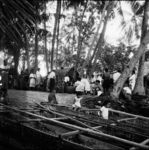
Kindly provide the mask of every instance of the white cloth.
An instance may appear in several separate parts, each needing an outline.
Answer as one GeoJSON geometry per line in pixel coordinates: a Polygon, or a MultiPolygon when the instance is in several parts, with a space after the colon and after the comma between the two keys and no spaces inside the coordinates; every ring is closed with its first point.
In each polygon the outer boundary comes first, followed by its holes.
{"type": "Polygon", "coordinates": [[[85,91],[91,91],[91,87],[89,82],[88,79],[84,78],[80,80],[82,81],[81,82],[84,84],[85,88],[85,91]]]}
{"type": "Polygon", "coordinates": [[[32,73],[31,73],[29,77],[30,79],[29,87],[35,87],[36,83],[36,75],[32,73]]]}
{"type": "Polygon", "coordinates": [[[81,107],[81,102],[80,104],[82,97],[79,98],[75,97],[75,103],[71,106],[76,107],[82,108],[81,107]]]}
{"type": "Polygon", "coordinates": [[[56,76],[55,71],[54,73],[53,71],[49,73],[48,78],[49,79],[57,77],[56,76]]]}
{"type": "Polygon", "coordinates": [[[104,106],[102,106],[100,110],[101,110],[101,114],[104,119],[108,120],[109,114],[109,109],[104,106]]]}
{"type": "Polygon", "coordinates": [[[125,90],[126,93],[131,95],[132,93],[131,89],[128,87],[124,87],[123,90],[125,90]]]}
{"type": "Polygon", "coordinates": [[[122,73],[117,72],[113,74],[113,79],[114,83],[117,81],[121,74],[122,73]]]}
{"type": "Polygon", "coordinates": [[[97,95],[99,96],[104,92],[101,91],[97,91],[97,95]]]}
{"type": "Polygon", "coordinates": [[[74,91],[79,92],[84,92],[85,87],[83,83],[80,81],[76,81],[75,84],[76,90],[74,91]]]}
{"type": "Polygon", "coordinates": [[[64,77],[64,82],[66,82],[66,83],[70,81],[70,78],[67,76],[64,77]]]}
{"type": "Polygon", "coordinates": [[[130,87],[131,85],[131,90],[133,91],[136,81],[136,75],[134,73],[129,79],[130,87]]]}

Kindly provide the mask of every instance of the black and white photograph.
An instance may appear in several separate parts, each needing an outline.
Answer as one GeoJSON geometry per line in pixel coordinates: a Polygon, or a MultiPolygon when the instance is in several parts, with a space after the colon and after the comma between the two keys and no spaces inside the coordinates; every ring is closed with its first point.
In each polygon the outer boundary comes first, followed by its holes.
{"type": "Polygon", "coordinates": [[[0,150],[149,150],[149,0],[0,0],[0,150]]]}

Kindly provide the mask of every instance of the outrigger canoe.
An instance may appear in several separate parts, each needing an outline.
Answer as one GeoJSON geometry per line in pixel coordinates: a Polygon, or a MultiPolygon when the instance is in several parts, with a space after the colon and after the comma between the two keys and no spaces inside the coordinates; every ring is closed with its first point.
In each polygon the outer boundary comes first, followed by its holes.
{"type": "Polygon", "coordinates": [[[123,137],[122,133],[120,128],[116,130],[116,127],[112,121],[114,127],[113,132],[111,126],[105,126],[104,122],[101,125],[99,121],[91,123],[83,121],[78,119],[73,116],[66,115],[47,108],[47,107],[43,106],[37,107],[33,109],[24,110],[16,107],[12,107],[4,105],[5,104],[0,104],[0,130],[0,142],[6,142],[10,144],[19,149],[29,149],[36,150],[40,149],[44,150],[53,149],[60,150],[64,149],[79,150],[88,150],[119,149],[133,149],[137,148],[142,149],[149,149],[149,136],[144,134],[142,135],[137,133],[137,135],[129,132],[129,137],[123,137]],[[119,135],[115,135],[119,133],[119,135]]]}

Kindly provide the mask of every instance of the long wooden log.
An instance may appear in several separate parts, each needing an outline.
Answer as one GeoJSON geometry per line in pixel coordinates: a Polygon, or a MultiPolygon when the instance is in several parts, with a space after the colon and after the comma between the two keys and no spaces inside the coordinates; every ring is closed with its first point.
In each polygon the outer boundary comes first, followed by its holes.
{"type": "MultiPolygon", "coordinates": [[[[145,140],[139,144],[144,145],[145,145],[149,143],[149,139],[147,139],[145,140]]],[[[139,148],[133,147],[131,148],[129,149],[131,150],[137,150],[139,148]]]]}
{"type": "Polygon", "coordinates": [[[49,118],[35,114],[32,113],[19,110],[16,108],[10,107],[0,103],[0,105],[2,105],[6,107],[8,109],[10,109],[14,111],[19,112],[23,114],[25,114],[39,118],[44,119],[48,121],[56,124],[59,125],[66,127],[76,129],[74,130],[78,130],[88,133],[90,135],[94,135],[96,137],[102,137],[100,136],[107,138],[112,139],[110,140],[118,141],[131,146],[138,147],[142,149],[149,149],[149,146],[140,144],[141,143],[137,143],[133,141],[131,141],[124,139],[111,135],[95,131],[94,131],[90,129],[88,129],[74,125],[58,121],[59,120],[53,120],[49,118]]]}
{"type": "Polygon", "coordinates": [[[144,119],[149,121],[149,117],[146,117],[142,116],[129,113],[116,110],[109,108],[109,111],[121,114],[130,116],[135,117],[138,119],[144,119]]]}

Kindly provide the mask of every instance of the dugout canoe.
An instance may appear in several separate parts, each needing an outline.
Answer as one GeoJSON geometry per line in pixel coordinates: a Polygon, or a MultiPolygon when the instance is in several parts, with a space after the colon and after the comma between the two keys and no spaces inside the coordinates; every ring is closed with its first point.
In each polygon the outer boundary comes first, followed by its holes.
{"type": "Polygon", "coordinates": [[[0,139],[4,142],[6,142],[15,146],[20,149],[56,149],[56,150],[60,149],[85,150],[116,149],[128,149],[132,148],[149,149],[148,138],[144,136],[141,136],[133,141],[129,140],[105,133],[101,130],[101,126],[92,126],[92,128],[88,128],[84,125],[69,119],[57,114],[51,115],[48,114],[44,115],[40,115],[34,112],[22,110],[18,108],[8,106],[1,104],[2,108],[0,114],[0,139]]]}

